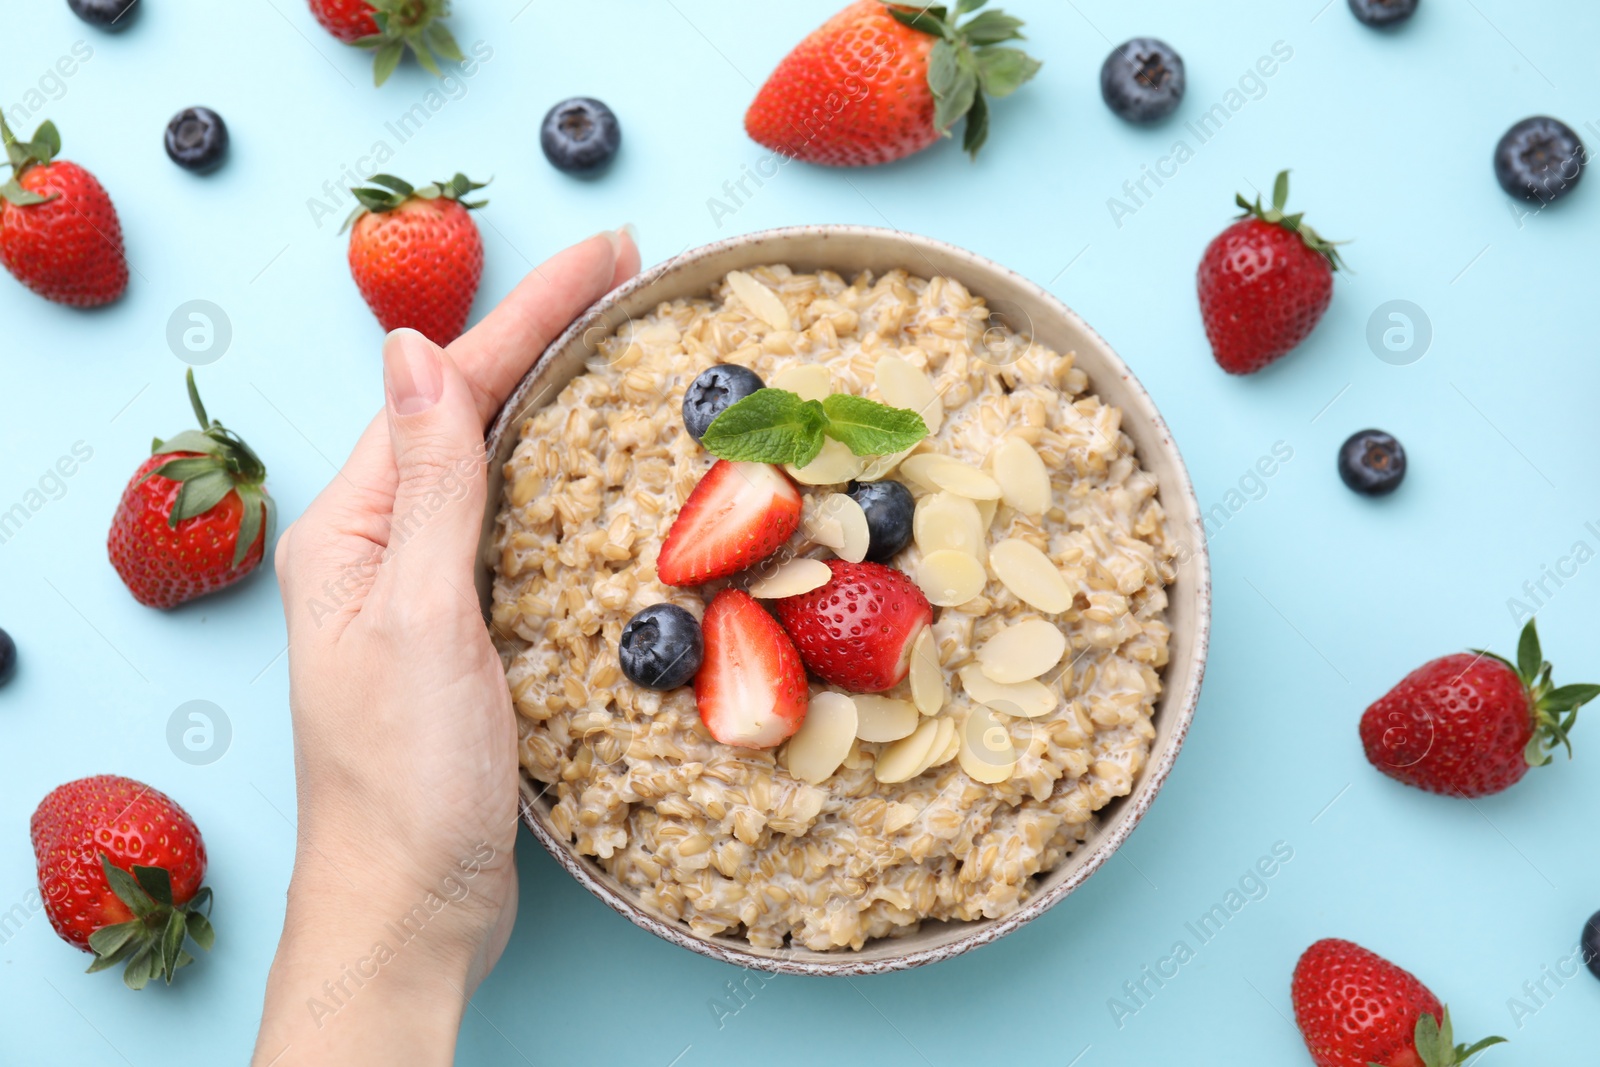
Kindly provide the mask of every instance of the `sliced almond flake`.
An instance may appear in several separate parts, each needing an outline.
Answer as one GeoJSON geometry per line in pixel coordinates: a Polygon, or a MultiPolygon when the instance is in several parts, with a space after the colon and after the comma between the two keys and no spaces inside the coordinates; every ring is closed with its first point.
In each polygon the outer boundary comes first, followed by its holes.
{"type": "Polygon", "coordinates": [[[746,592],[758,599],[777,599],[800,595],[821,587],[831,580],[832,572],[824,561],[807,558],[795,558],[781,565],[771,574],[751,584],[746,592]]]}
{"type": "Polygon", "coordinates": [[[803,501],[802,510],[802,527],[807,537],[815,543],[837,551],[844,546],[844,535],[843,526],[837,515],[824,512],[821,499],[813,496],[806,496],[803,501]]]}
{"type": "Polygon", "coordinates": [[[982,528],[986,532],[992,527],[1000,501],[992,499],[974,501],[979,513],[982,528]]]}
{"type": "Polygon", "coordinates": [[[898,801],[889,803],[885,813],[884,832],[888,834],[895,833],[913,823],[916,819],[919,813],[918,809],[913,805],[898,801]]]}
{"type": "Polygon", "coordinates": [[[903,458],[898,467],[900,474],[928,491],[938,491],[939,487],[931,478],[931,468],[946,458],[937,453],[925,452],[903,458]]]}
{"type": "Polygon", "coordinates": [[[1056,691],[1035,679],[1009,684],[998,683],[987,677],[977,664],[968,664],[958,672],[964,691],[975,701],[993,710],[1024,718],[1034,718],[1049,714],[1059,708],[1060,696],[1056,691]]]}
{"type": "Polygon", "coordinates": [[[1049,472],[1035,449],[1026,441],[1019,437],[1007,437],[995,450],[990,463],[994,479],[1001,488],[1001,499],[1023,515],[1042,516],[1050,507],[1052,495],[1049,472]]]}
{"type": "Polygon", "coordinates": [[[1021,539],[1007,539],[994,544],[989,551],[990,565],[1001,582],[1022,601],[1042,611],[1057,614],[1064,612],[1071,606],[1073,595],[1058,567],[1037,547],[1021,539]]]}
{"type": "Polygon", "coordinates": [[[906,701],[869,694],[864,694],[853,697],[858,716],[856,735],[861,740],[871,742],[893,742],[909,736],[917,727],[919,717],[916,706],[906,701]]]}
{"type": "Polygon", "coordinates": [[[906,458],[910,455],[911,449],[893,454],[871,457],[858,476],[859,481],[880,481],[895,471],[906,458]]]}
{"type": "Polygon", "coordinates": [[[1016,752],[1008,732],[998,721],[990,710],[980,705],[975,707],[959,731],[960,740],[959,765],[973,779],[984,784],[999,784],[1009,779],[1015,770],[1016,752]]]}
{"type": "Polygon", "coordinates": [[[1010,625],[985,642],[978,650],[977,658],[984,674],[993,681],[1010,684],[1036,678],[1044,674],[1059,663],[1066,649],[1066,637],[1056,625],[1041,619],[1029,619],[1010,625]]]}
{"type": "Polygon", "coordinates": [[[960,730],[955,725],[952,719],[952,729],[944,751],[937,756],[930,764],[930,768],[942,766],[948,763],[958,755],[961,743],[960,730]]]}
{"type": "Polygon", "coordinates": [[[877,780],[885,785],[907,781],[921,772],[939,729],[939,720],[928,719],[923,721],[912,734],[887,746],[879,755],[874,770],[877,780]]]}
{"type": "Polygon", "coordinates": [[[946,457],[939,457],[941,461],[930,465],[928,473],[935,485],[942,489],[970,499],[979,500],[993,500],[1001,498],[1001,489],[996,480],[974,466],[946,457]]]}
{"type": "Polygon", "coordinates": [[[966,603],[980,594],[987,583],[987,574],[983,566],[975,557],[959,550],[941,549],[923,556],[917,565],[916,582],[931,604],[946,607],[955,607],[966,603]]]}
{"type": "Polygon", "coordinates": [[[787,463],[784,468],[794,479],[802,484],[811,486],[843,484],[855,479],[865,465],[865,460],[851,452],[847,446],[832,438],[827,438],[816,458],[802,468],[787,463]]]}
{"type": "Polygon", "coordinates": [[[943,407],[931,381],[925,373],[898,355],[881,356],[875,365],[875,380],[878,391],[884,402],[890,406],[910,409],[921,415],[931,434],[936,434],[942,425],[943,407]]]}
{"type": "Polygon", "coordinates": [[[746,308],[774,330],[788,331],[794,329],[788,310],[779,296],[752,276],[742,271],[732,271],[727,276],[727,283],[746,308]]]}
{"type": "Polygon", "coordinates": [[[832,377],[828,369],[820,364],[791,364],[777,373],[767,384],[771,387],[792,392],[804,400],[822,401],[832,394],[832,377]]]}
{"type": "Polygon", "coordinates": [[[943,756],[946,749],[955,735],[955,721],[951,718],[945,717],[933,720],[937,725],[937,730],[924,761],[912,777],[920,774],[931,768],[939,757],[943,756]]]}
{"type": "Polygon", "coordinates": [[[913,535],[918,548],[926,555],[944,548],[963,552],[976,558],[984,542],[984,529],[978,507],[969,499],[942,491],[925,496],[916,502],[913,520],[913,535]]]}
{"type": "Polygon", "coordinates": [[[943,707],[949,698],[943,670],[939,660],[937,641],[931,628],[926,628],[913,644],[909,672],[909,680],[914,704],[923,716],[935,716],[943,707]]]}
{"type": "Polygon", "coordinates": [[[870,546],[870,530],[866,515],[860,504],[848,495],[836,493],[828,496],[822,506],[825,512],[838,519],[842,527],[843,543],[836,551],[840,559],[859,563],[865,559],[870,546]]]}
{"type": "Polygon", "coordinates": [[[785,755],[787,768],[791,776],[814,785],[820,784],[834,774],[846,758],[855,740],[857,717],[854,702],[846,695],[824,690],[811,698],[805,718],[799,730],[787,743],[785,755]]]}

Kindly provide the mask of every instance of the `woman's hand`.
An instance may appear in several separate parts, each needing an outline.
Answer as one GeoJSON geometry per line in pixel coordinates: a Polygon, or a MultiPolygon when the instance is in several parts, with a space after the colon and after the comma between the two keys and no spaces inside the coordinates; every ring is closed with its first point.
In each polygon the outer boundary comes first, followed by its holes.
{"type": "Polygon", "coordinates": [[[386,406],[360,438],[342,472],[278,541],[276,562],[288,626],[298,808],[297,852],[283,936],[270,974],[256,1064],[450,1063],[464,1003],[507,944],[516,905],[517,731],[502,667],[480,614],[473,574],[486,493],[483,435],[487,423],[546,345],[598,298],[637,271],[640,259],[632,239],[619,230],[572,247],[535,270],[477,327],[443,350],[412,330],[394,331],[383,344],[386,406]]]}

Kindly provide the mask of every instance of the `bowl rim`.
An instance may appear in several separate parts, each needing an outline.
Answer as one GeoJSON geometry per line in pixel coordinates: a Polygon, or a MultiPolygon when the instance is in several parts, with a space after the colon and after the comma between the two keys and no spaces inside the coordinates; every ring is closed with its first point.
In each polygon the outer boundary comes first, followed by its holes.
{"type": "MultiPolygon", "coordinates": [[[[555,860],[583,886],[615,912],[666,941],[707,957],[757,972],[817,976],[852,976],[900,971],[951,958],[1000,939],[1038,917],[1080,887],[1127,841],[1163,788],[1182,749],[1196,712],[1208,657],[1212,607],[1209,550],[1199,503],[1185,462],[1167,424],[1141,382],[1111,345],[1071,308],[1044,287],[987,257],[941,240],[895,229],[849,224],[816,224],[773,228],[735,235],[686,250],[641,272],[600,298],[547,346],[514,389],[486,434],[487,456],[491,464],[506,433],[518,430],[532,408],[525,395],[549,363],[613,310],[641,291],[701,260],[750,245],[805,238],[847,238],[897,241],[1001,276],[1098,344],[1110,372],[1121,379],[1134,405],[1169,457],[1175,480],[1164,477],[1158,493],[1184,497],[1199,528],[1193,532],[1195,627],[1191,670],[1182,694],[1173,694],[1163,713],[1174,718],[1170,748],[1144,766],[1143,776],[1106,824],[1098,824],[1083,846],[1089,853],[1078,869],[1003,918],[972,920],[970,931],[950,942],[874,959],[859,958],[853,950],[838,950],[838,959],[789,959],[786,948],[770,955],[692,933],[684,923],[660,918],[598,879],[593,861],[580,855],[541,821],[536,803],[546,789],[519,768],[519,812],[524,823],[555,860]]],[[[501,502],[493,492],[487,503],[486,530],[492,533],[501,502]]]]}

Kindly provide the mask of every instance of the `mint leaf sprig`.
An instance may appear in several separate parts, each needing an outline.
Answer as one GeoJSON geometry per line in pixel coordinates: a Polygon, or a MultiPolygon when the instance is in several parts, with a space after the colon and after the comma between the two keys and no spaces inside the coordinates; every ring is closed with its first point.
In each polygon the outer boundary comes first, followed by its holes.
{"type": "Polygon", "coordinates": [[[927,425],[916,411],[891,407],[869,399],[846,394],[834,394],[821,401],[801,399],[797,394],[781,389],[763,388],[727,408],[711,423],[701,442],[710,453],[724,460],[805,466],[818,457],[826,437],[838,440],[858,456],[886,455],[909,449],[928,435],[927,425]]]}

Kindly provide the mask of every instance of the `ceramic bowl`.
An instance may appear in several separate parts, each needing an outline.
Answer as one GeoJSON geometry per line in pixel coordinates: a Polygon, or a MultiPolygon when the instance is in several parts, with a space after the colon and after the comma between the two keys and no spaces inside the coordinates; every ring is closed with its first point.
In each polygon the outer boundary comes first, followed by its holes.
{"type": "Polygon", "coordinates": [[[1126,364],[1080,317],[1038,285],[974,253],[922,236],[858,226],[807,226],[758,232],[706,245],[651,268],[614,291],[568,328],[543,354],[507,402],[488,434],[490,488],[476,581],[487,616],[491,588],[495,521],[502,497],[503,469],[516,444],[521,423],[584,369],[599,341],[628,319],[646,316],[663,301],[707,296],[728,271],[782,262],[797,271],[831,270],[843,276],[902,268],[918,276],[952,276],[987,302],[1001,323],[1060,352],[1074,352],[1089,378],[1089,390],[1123,410],[1122,429],[1134,440],[1142,466],[1159,476],[1159,497],[1181,546],[1175,583],[1169,588],[1170,656],[1154,718],[1158,736],[1130,794],[1101,809],[1090,837],[1056,869],[1038,877],[1034,894],[1022,908],[1003,918],[970,922],[925,922],[915,934],[869,941],[860,951],[764,950],[732,936],[700,937],[679,921],[649,910],[591,858],[577,854],[572,843],[553,829],[539,785],[523,779],[522,817],[536,838],[579,883],[630,921],[675,944],[722,961],[763,971],[811,975],[857,975],[905,969],[943,960],[1009,935],[1064,899],[1106,863],[1146,813],[1172,769],[1194,715],[1206,659],[1210,616],[1209,565],[1200,513],[1184,463],[1158,410],[1126,364]]]}

